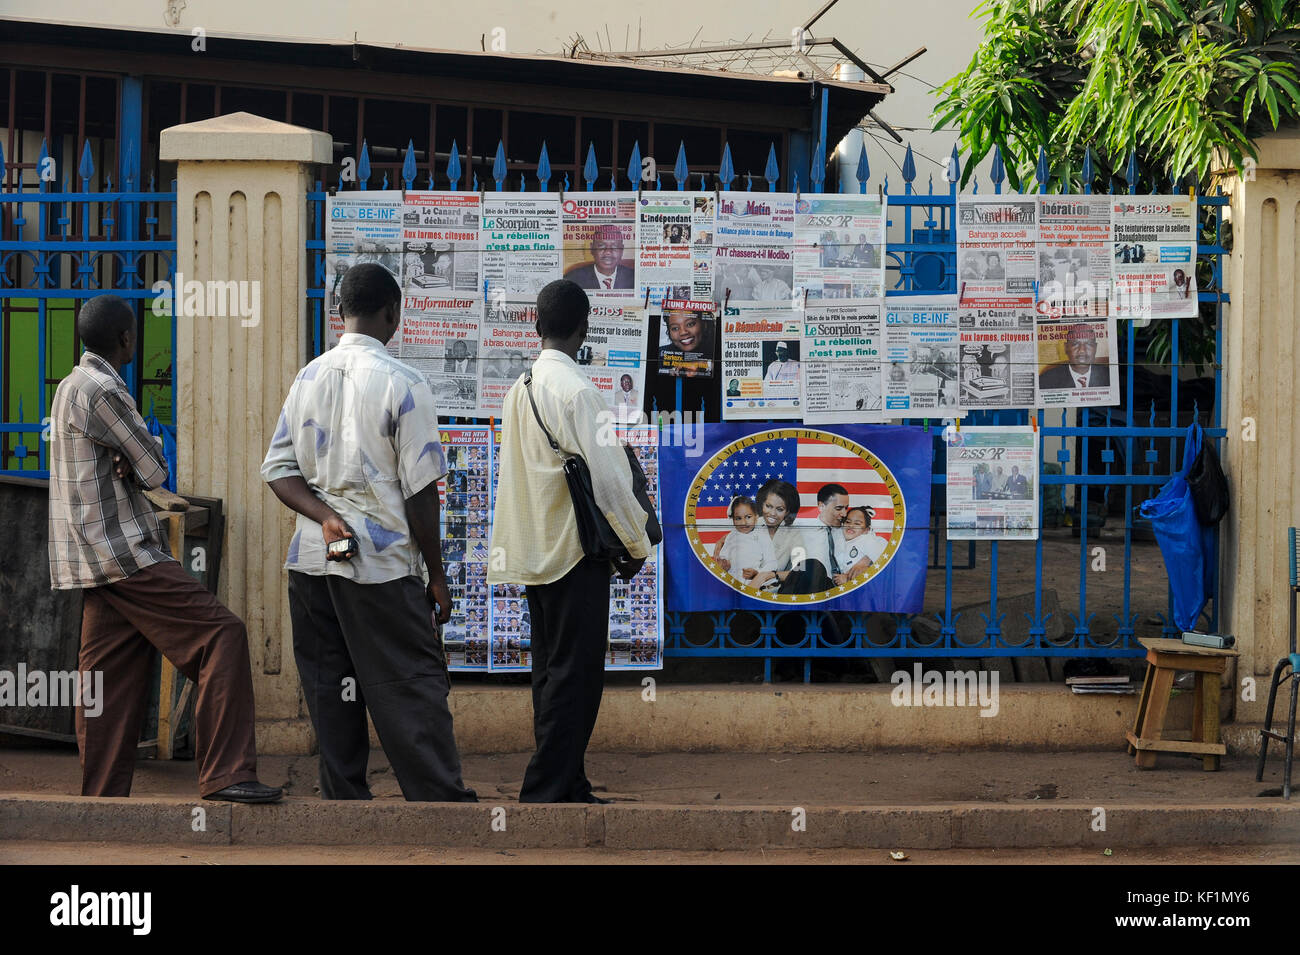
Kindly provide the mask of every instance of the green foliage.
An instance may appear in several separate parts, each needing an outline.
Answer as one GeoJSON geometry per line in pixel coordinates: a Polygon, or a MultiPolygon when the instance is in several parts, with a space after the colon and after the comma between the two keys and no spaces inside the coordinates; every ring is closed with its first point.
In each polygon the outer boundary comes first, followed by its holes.
{"type": "Polygon", "coordinates": [[[1041,146],[1054,169],[1080,170],[1085,149],[1093,148],[1096,173],[1104,178],[1120,174],[1131,152],[1153,182],[1192,175],[1205,182],[1218,153],[1234,166],[1256,153],[1253,142],[1263,134],[1300,118],[1300,0],[985,0],[975,12],[985,20],[985,39],[966,69],[939,88],[936,127],[959,123],[962,144],[969,153],[964,182],[995,146],[1001,149],[1011,183],[1017,188],[1031,176],[1041,146]]]}

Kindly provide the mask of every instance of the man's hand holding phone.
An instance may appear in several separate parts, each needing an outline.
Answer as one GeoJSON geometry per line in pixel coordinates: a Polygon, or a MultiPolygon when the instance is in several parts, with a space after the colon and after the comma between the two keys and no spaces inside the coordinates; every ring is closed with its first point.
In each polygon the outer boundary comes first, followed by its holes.
{"type": "Polygon", "coordinates": [[[349,560],[358,553],[358,546],[354,535],[340,516],[335,513],[322,522],[322,531],[327,547],[326,560],[349,560]]]}

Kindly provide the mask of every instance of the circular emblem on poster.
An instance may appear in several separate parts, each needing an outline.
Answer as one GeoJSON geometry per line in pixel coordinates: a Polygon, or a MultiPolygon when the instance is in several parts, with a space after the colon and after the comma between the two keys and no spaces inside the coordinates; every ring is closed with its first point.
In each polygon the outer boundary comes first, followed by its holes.
{"type": "Polygon", "coordinates": [[[905,498],[895,476],[874,453],[851,439],[827,431],[800,427],[775,428],[750,434],[720,449],[696,473],[686,495],[683,520],[691,550],[705,571],[730,588],[750,598],[778,605],[809,604],[841,598],[867,583],[889,564],[900,547],[906,528],[905,498]]]}

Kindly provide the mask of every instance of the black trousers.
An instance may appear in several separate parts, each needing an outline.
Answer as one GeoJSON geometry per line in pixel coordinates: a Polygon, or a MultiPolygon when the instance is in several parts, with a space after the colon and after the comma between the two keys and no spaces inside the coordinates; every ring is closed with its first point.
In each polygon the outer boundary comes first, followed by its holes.
{"type": "Polygon", "coordinates": [[[371,799],[366,774],[369,747],[367,709],[405,799],[409,801],[476,801],[476,794],[464,786],[447,698],[449,690],[445,654],[431,621],[432,607],[422,582],[413,576],[380,584],[360,584],[336,575],[313,576],[290,570],[288,589],[295,656],[308,708],[319,743],[321,796],[325,799],[371,799]]]}
{"type": "Polygon", "coordinates": [[[610,563],[584,558],[561,579],[546,585],[527,586],[526,593],[531,619],[532,689],[536,750],[526,770],[520,794],[520,802],[564,803],[589,801],[592,787],[585,773],[585,752],[598,715],[604,684],[609,622],[610,563]]]}

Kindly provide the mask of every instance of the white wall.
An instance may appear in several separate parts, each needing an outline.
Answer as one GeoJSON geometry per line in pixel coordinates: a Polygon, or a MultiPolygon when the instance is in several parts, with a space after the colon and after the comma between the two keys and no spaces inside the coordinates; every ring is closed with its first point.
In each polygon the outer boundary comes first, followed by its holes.
{"type": "MultiPolygon", "coordinates": [[[[683,46],[694,39],[697,45],[777,38],[786,40],[821,5],[821,0],[731,0],[708,4],[693,0],[630,0],[600,9],[588,0],[482,0],[472,3],[439,4],[421,0],[392,0],[382,3],[347,0],[133,0],[0,0],[0,15],[88,24],[165,29],[168,9],[179,10],[179,29],[188,34],[195,27],[217,33],[364,41],[443,49],[479,49],[482,36],[502,26],[509,53],[559,53],[581,32],[593,49],[635,49],[639,32],[641,47],[683,46]]],[[[814,38],[835,36],[879,70],[924,45],[929,51],[892,78],[896,91],[878,112],[914,145],[920,189],[933,170],[937,188],[944,186],[938,174],[955,141],[953,131],[930,135],[931,89],[967,65],[982,35],[979,22],[968,17],[977,0],[911,0],[902,4],[842,0],[809,31],[814,38]]],[[[866,137],[874,187],[888,171],[892,190],[899,183],[904,149],[876,127],[866,137]]]]}

